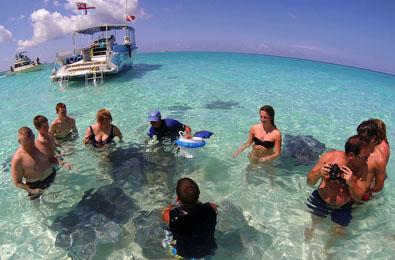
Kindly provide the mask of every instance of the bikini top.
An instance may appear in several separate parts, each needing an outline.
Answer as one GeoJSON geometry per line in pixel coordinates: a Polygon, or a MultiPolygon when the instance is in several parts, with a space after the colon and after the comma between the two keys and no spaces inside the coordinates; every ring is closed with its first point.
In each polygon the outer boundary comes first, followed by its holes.
{"type": "Polygon", "coordinates": [[[254,143],[257,145],[259,145],[265,147],[267,149],[273,148],[275,144],[274,142],[270,141],[263,141],[258,138],[254,136],[253,139],[254,143]]]}
{"type": "Polygon", "coordinates": [[[111,127],[110,134],[106,140],[102,141],[98,141],[96,140],[94,132],[92,126],[90,126],[90,128],[91,134],[89,139],[92,141],[93,146],[95,146],[97,144],[101,144],[101,145],[105,144],[110,143],[112,142],[114,137],[113,130],[114,127],[111,123],[111,127]]]}

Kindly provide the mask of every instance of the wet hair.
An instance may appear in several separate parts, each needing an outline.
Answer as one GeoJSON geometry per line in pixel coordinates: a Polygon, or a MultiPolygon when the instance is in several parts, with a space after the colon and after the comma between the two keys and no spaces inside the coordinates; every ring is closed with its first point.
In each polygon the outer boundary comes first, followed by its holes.
{"type": "Polygon", "coordinates": [[[56,113],[58,113],[61,108],[62,108],[66,109],[66,105],[63,103],[58,103],[56,106],[56,113]]]}
{"type": "Polygon", "coordinates": [[[189,178],[182,178],[177,181],[176,192],[178,198],[182,203],[184,205],[193,205],[197,203],[199,198],[200,192],[198,185],[191,179],[189,178]]]}
{"type": "Polygon", "coordinates": [[[98,109],[96,117],[97,121],[97,122],[102,123],[106,117],[107,118],[112,122],[112,118],[111,114],[109,110],[105,108],[103,108],[99,110],[98,109]]]}
{"type": "Polygon", "coordinates": [[[260,108],[259,112],[264,111],[269,114],[269,115],[271,119],[271,124],[276,127],[275,123],[274,122],[275,112],[272,106],[268,105],[265,105],[260,108]]]}
{"type": "Polygon", "coordinates": [[[41,128],[42,124],[47,123],[48,123],[48,119],[44,116],[42,115],[38,115],[34,117],[33,122],[34,125],[37,130],[39,130],[41,128]]]}
{"type": "Polygon", "coordinates": [[[359,155],[362,149],[366,148],[368,145],[368,143],[364,138],[359,135],[355,135],[350,137],[349,137],[345,144],[345,152],[347,155],[351,153],[352,153],[355,155],[359,155]]]}
{"type": "Polygon", "coordinates": [[[385,123],[381,120],[376,118],[377,119],[371,119],[377,126],[377,139],[378,143],[381,143],[383,140],[388,143],[387,138],[386,131],[386,127],[385,123]]]}
{"type": "Polygon", "coordinates": [[[21,127],[18,131],[18,135],[22,135],[27,137],[31,137],[33,134],[32,130],[28,127],[26,126],[21,127]]]}
{"type": "Polygon", "coordinates": [[[358,135],[359,135],[369,143],[372,138],[376,141],[374,142],[378,141],[378,126],[374,121],[373,119],[368,119],[370,120],[366,120],[359,124],[358,128],[357,126],[357,131],[358,135]]]}

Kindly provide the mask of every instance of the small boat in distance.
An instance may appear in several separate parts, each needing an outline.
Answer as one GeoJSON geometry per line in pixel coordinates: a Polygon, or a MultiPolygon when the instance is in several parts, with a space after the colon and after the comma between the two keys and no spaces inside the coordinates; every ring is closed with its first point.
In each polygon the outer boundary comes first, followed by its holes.
{"type": "Polygon", "coordinates": [[[103,24],[105,25],[93,26],[78,30],[73,33],[73,39],[74,47],[73,52],[57,54],[55,66],[50,78],[55,82],[59,82],[61,84],[77,80],[85,80],[85,84],[91,79],[95,84],[97,79],[103,80],[104,75],[117,73],[128,69],[132,67],[134,58],[137,48],[135,41],[134,29],[130,26],[122,24],[103,24]],[[85,46],[75,46],[77,35],[86,40],[80,38],[78,42],[85,42],[85,46]]]}
{"type": "Polygon", "coordinates": [[[21,73],[35,71],[42,69],[42,65],[40,62],[39,58],[36,59],[36,62],[33,61],[27,56],[25,51],[19,53],[15,55],[16,60],[13,67],[11,66],[9,71],[5,73],[8,75],[14,75],[18,73],[21,73]]]}

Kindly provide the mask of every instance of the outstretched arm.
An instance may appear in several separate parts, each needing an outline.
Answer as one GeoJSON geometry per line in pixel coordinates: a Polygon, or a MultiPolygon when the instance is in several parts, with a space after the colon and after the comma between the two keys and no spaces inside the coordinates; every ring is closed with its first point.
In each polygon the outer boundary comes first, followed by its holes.
{"type": "Polygon", "coordinates": [[[192,138],[191,131],[192,133],[192,129],[187,125],[184,125],[185,136],[187,139],[192,138]]]}
{"type": "Polygon", "coordinates": [[[248,137],[247,142],[240,146],[233,154],[233,158],[235,158],[243,151],[252,144],[253,140],[253,127],[251,127],[248,137]]]}
{"type": "Polygon", "coordinates": [[[76,122],[74,118],[71,119],[73,120],[72,123],[73,121],[72,132],[78,134],[78,130],[76,126],[76,122]]]}
{"type": "Polygon", "coordinates": [[[90,139],[91,133],[90,127],[88,127],[85,132],[85,137],[84,135],[83,143],[85,144],[89,143],[90,139]]]}
{"type": "Polygon", "coordinates": [[[115,126],[114,127],[114,135],[118,137],[121,142],[122,140],[123,137],[121,132],[119,128],[115,126]]]}

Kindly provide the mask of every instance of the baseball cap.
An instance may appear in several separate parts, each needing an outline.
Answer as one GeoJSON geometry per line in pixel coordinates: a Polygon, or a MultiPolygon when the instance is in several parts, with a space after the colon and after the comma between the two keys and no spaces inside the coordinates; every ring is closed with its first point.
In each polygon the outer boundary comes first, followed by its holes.
{"type": "Polygon", "coordinates": [[[157,109],[153,110],[148,113],[148,121],[152,122],[156,122],[161,120],[161,114],[159,110],[157,109]]]}

